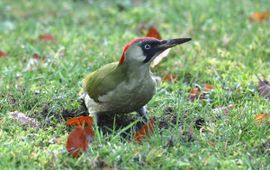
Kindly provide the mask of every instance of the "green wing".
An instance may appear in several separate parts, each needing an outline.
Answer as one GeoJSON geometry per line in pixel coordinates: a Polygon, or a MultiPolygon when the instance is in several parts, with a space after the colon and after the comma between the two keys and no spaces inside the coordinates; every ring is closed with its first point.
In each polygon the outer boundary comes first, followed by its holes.
{"type": "Polygon", "coordinates": [[[84,91],[86,91],[91,98],[96,102],[100,102],[98,100],[98,97],[104,95],[110,91],[116,88],[118,85],[122,80],[121,79],[123,72],[119,71],[118,67],[117,69],[118,63],[116,62],[114,63],[108,64],[93,72],[86,76],[86,77],[84,80],[83,85],[84,91]]]}

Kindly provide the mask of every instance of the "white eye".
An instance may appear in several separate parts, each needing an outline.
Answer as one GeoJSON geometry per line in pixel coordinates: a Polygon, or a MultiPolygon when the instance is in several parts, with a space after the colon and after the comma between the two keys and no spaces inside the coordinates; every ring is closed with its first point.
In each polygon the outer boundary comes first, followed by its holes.
{"type": "Polygon", "coordinates": [[[148,44],[147,44],[143,47],[148,50],[149,49],[152,47],[148,44]]]}

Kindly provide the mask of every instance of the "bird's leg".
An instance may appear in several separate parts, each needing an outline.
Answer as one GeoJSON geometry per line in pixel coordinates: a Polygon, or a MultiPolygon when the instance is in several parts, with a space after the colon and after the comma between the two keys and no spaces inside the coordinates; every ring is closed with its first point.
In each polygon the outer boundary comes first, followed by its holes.
{"type": "Polygon", "coordinates": [[[88,95],[89,94],[83,93],[79,98],[80,102],[82,102],[82,103],[86,108],[88,112],[89,116],[93,117],[95,122],[97,123],[98,121],[98,114],[94,111],[91,109],[91,100],[88,95]]]}
{"type": "Polygon", "coordinates": [[[94,112],[89,112],[89,116],[93,117],[94,123],[94,124],[98,124],[98,113],[94,112]]]}
{"type": "Polygon", "coordinates": [[[137,110],[137,113],[142,117],[145,122],[147,122],[148,121],[147,110],[146,106],[145,106],[141,107],[141,108],[137,110]]]}

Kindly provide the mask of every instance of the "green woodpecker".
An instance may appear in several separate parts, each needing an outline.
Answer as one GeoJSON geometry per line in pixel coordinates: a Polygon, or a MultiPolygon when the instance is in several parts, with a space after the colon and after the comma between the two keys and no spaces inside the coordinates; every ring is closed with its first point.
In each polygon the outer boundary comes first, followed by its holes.
{"type": "Polygon", "coordinates": [[[89,74],[83,81],[83,94],[81,97],[84,101],[89,113],[97,119],[99,114],[121,114],[133,112],[135,111],[145,118],[147,110],[146,109],[146,105],[151,99],[155,93],[156,81],[150,70],[150,65],[152,61],[164,51],[167,49],[191,40],[191,38],[181,38],[165,40],[159,40],[155,38],[147,37],[140,37],[142,38],[137,38],[129,42],[124,48],[120,61],[108,64],[89,74]]]}

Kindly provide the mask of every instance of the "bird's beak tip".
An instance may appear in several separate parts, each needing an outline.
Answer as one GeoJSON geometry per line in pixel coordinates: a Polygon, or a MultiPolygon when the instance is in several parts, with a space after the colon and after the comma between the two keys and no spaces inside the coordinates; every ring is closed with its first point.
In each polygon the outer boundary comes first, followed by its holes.
{"type": "Polygon", "coordinates": [[[173,47],[177,45],[180,45],[181,44],[192,40],[192,38],[177,38],[175,39],[162,40],[161,43],[162,43],[161,46],[163,48],[169,48],[173,47]]]}

